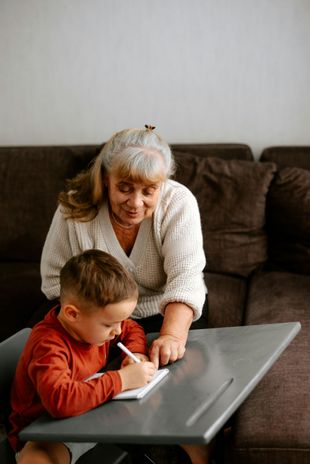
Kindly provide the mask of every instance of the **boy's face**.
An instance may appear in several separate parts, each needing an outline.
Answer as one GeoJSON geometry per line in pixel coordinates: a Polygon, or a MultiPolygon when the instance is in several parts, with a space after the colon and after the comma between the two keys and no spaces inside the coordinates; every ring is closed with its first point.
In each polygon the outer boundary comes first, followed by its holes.
{"type": "Polygon", "coordinates": [[[102,308],[89,312],[72,306],[71,313],[68,305],[64,310],[69,312],[65,326],[71,335],[76,339],[83,342],[99,346],[103,345],[105,342],[113,339],[121,333],[121,322],[129,318],[134,310],[138,300],[134,298],[121,301],[120,303],[109,304],[102,308]]]}

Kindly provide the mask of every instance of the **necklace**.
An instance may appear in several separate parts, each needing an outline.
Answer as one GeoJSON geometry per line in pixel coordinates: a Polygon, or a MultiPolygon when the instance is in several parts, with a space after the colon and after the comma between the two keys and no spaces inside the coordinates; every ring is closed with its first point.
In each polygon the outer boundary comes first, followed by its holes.
{"type": "Polygon", "coordinates": [[[131,229],[136,226],[134,225],[136,224],[127,225],[127,226],[120,223],[116,217],[113,211],[111,211],[111,216],[114,222],[119,226],[124,229],[131,229]]]}

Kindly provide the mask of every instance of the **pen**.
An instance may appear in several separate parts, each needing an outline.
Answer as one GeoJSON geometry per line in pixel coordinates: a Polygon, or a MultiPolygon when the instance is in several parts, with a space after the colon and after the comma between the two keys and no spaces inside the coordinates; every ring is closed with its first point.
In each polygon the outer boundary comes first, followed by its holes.
{"type": "Polygon", "coordinates": [[[141,362],[140,359],[139,359],[127,348],[120,342],[118,342],[117,345],[120,349],[126,353],[134,362],[139,363],[141,362]]]}

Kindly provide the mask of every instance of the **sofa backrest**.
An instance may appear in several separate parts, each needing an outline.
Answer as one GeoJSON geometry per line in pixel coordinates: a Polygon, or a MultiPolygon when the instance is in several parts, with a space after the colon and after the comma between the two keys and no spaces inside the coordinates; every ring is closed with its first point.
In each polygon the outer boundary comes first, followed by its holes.
{"type": "MultiPolygon", "coordinates": [[[[250,147],[245,144],[171,144],[176,161],[177,169],[175,178],[189,187],[197,199],[201,213],[204,242],[208,265],[207,270],[213,272],[224,272],[243,276],[247,276],[263,264],[267,258],[267,239],[265,231],[265,205],[267,192],[275,170],[274,164],[270,163],[259,164],[255,162],[250,147]]],[[[16,147],[0,148],[0,178],[2,182],[2,189],[0,195],[2,207],[2,219],[0,227],[0,259],[6,261],[39,262],[44,241],[57,205],[58,194],[64,188],[66,180],[73,177],[82,170],[87,168],[100,150],[100,145],[80,146],[16,147]]]]}
{"type": "MultiPolygon", "coordinates": [[[[100,150],[100,145],[87,145],[85,146],[44,146],[22,147],[0,147],[0,176],[1,184],[0,199],[2,214],[2,218],[0,222],[0,259],[4,261],[39,261],[44,241],[57,205],[58,194],[64,188],[66,180],[73,177],[82,170],[87,168],[100,150]]],[[[172,145],[172,149],[175,154],[179,172],[183,170],[183,160],[184,152],[191,153],[191,156],[205,157],[212,156],[217,153],[225,158],[240,157],[244,159],[253,159],[251,151],[247,145],[239,144],[185,144],[181,145],[172,145]]]]}
{"type": "Polygon", "coordinates": [[[175,144],[171,145],[174,155],[177,161],[182,162],[182,154],[186,153],[203,158],[217,157],[222,159],[229,160],[235,160],[233,159],[252,161],[254,160],[253,154],[251,148],[247,144],[229,143],[217,143],[213,144],[175,144]]]}
{"type": "Polygon", "coordinates": [[[56,147],[16,147],[0,148],[0,178],[1,182],[0,201],[2,212],[2,217],[0,223],[0,259],[10,261],[39,261],[43,245],[52,217],[57,206],[57,198],[59,193],[64,187],[66,179],[73,177],[76,173],[85,168],[96,154],[98,148],[94,146],[56,147]]]}
{"type": "Polygon", "coordinates": [[[298,167],[304,169],[310,170],[310,146],[272,146],[270,147],[266,147],[262,152],[260,159],[261,162],[275,162],[280,170],[283,167],[298,167]]]}
{"type": "MultiPolygon", "coordinates": [[[[268,257],[268,243],[266,229],[266,197],[267,201],[267,229],[270,241],[269,252],[269,262],[276,267],[305,272],[309,271],[309,241],[308,206],[309,190],[307,181],[310,167],[310,147],[271,147],[264,150],[260,162],[255,162],[249,145],[244,144],[171,144],[177,166],[176,179],[188,186],[197,198],[201,214],[208,271],[247,276],[264,264],[268,257]]],[[[100,145],[78,146],[16,147],[0,147],[0,166],[2,218],[0,225],[0,259],[6,261],[39,261],[44,241],[57,205],[58,194],[64,188],[66,180],[88,167],[99,151],[100,145]]]]}

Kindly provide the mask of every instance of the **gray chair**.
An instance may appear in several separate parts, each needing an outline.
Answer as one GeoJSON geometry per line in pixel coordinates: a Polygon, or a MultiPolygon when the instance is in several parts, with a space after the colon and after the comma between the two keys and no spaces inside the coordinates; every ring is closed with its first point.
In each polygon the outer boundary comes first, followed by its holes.
{"type": "MultiPolygon", "coordinates": [[[[27,328],[18,332],[7,339],[0,343],[0,420],[6,429],[8,426],[8,417],[10,409],[10,390],[16,367],[18,360],[31,331],[31,329],[27,328]]],[[[130,464],[131,461],[127,452],[112,444],[98,444],[91,450],[81,457],[76,464],[130,464]]],[[[0,464],[15,464],[15,456],[7,440],[4,436],[0,443],[0,464]]]]}

